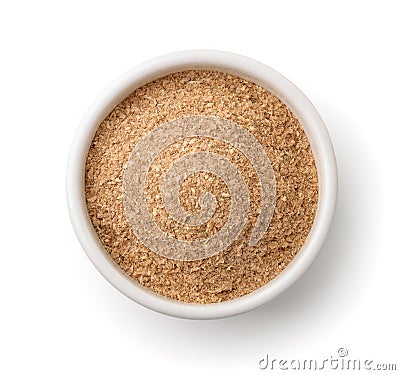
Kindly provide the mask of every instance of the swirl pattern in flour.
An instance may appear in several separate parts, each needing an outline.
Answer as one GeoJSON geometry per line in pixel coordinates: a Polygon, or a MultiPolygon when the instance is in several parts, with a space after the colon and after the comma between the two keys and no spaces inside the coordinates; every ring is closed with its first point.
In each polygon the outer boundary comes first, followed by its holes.
{"type": "Polygon", "coordinates": [[[267,230],[274,211],[276,190],[274,173],[269,159],[264,149],[253,135],[244,128],[231,121],[213,116],[188,116],[162,124],[144,136],[133,150],[124,173],[123,186],[123,197],[125,213],[135,236],[148,248],[162,256],[172,259],[189,261],[207,258],[227,249],[237,238],[247,222],[250,204],[249,191],[244,179],[236,167],[226,158],[214,151],[204,151],[187,153],[176,161],[165,173],[162,186],[162,201],[170,217],[183,225],[195,227],[202,225],[213,217],[217,204],[215,195],[207,192],[201,195],[199,202],[201,208],[200,212],[191,213],[183,209],[179,201],[179,188],[188,176],[200,172],[209,172],[221,178],[229,189],[231,204],[230,211],[226,213],[227,219],[223,227],[215,234],[207,238],[195,241],[189,241],[176,238],[160,229],[146,204],[145,189],[148,172],[156,157],[167,147],[186,138],[195,137],[210,138],[227,143],[245,156],[256,172],[261,190],[261,201],[256,222],[252,230],[248,245],[255,246],[263,236],[267,230]]]}

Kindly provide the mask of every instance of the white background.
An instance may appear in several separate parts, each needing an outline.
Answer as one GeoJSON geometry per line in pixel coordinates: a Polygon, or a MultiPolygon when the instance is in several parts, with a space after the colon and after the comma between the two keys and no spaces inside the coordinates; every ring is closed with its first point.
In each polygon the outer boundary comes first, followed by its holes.
{"type": "Polygon", "coordinates": [[[258,369],[258,362],[265,353],[278,358],[328,358],[344,346],[352,357],[400,364],[399,347],[399,249],[399,163],[400,10],[396,1],[357,2],[345,1],[170,1],[2,1],[0,7],[1,190],[0,327],[0,374],[187,374],[246,374],[269,373],[258,369]],[[68,152],[76,128],[87,107],[110,82],[131,67],[158,55],[178,50],[196,48],[220,49],[247,55],[275,68],[302,89],[321,113],[333,139],[339,166],[340,189],[336,217],[328,240],[317,260],[301,280],[274,301],[246,315],[215,321],[186,321],[159,315],[128,300],[105,281],[90,263],[77,241],[68,218],[65,195],[65,175],[68,152]]]}

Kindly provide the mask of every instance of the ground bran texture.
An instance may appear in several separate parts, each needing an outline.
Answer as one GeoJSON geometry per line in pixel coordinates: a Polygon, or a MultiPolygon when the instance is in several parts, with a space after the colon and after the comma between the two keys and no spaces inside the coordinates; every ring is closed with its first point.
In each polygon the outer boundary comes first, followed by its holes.
{"type": "Polygon", "coordinates": [[[236,76],[215,71],[196,70],[175,73],[151,82],[137,89],[117,106],[99,126],[88,153],[86,165],[85,187],[88,212],[101,243],[121,269],[135,281],[156,293],[175,300],[196,303],[214,303],[241,297],[263,286],[281,273],[303,246],[311,229],[318,204],[318,177],[314,158],[307,138],[299,122],[286,105],[270,92],[251,82],[236,76]],[[260,191],[254,170],[244,156],[218,140],[205,138],[190,138],[174,144],[157,156],[148,173],[146,184],[146,204],[156,223],[166,234],[187,241],[199,241],[217,233],[226,222],[231,202],[226,183],[213,173],[202,172],[189,176],[179,188],[179,201],[185,210],[196,213],[199,209],[199,196],[207,191],[215,195],[217,204],[214,216],[206,223],[198,227],[185,226],[170,219],[161,199],[161,183],[168,165],[186,153],[206,150],[218,153],[231,160],[243,177],[249,190],[250,206],[248,221],[237,240],[224,251],[203,260],[187,261],[172,260],[159,255],[147,248],[135,237],[125,215],[123,201],[123,184],[124,172],[131,153],[137,143],[149,132],[162,124],[181,117],[194,115],[216,116],[236,123],[252,133],[265,150],[271,162],[276,181],[276,206],[268,229],[256,246],[248,247],[248,240],[258,213],[260,191]]]}

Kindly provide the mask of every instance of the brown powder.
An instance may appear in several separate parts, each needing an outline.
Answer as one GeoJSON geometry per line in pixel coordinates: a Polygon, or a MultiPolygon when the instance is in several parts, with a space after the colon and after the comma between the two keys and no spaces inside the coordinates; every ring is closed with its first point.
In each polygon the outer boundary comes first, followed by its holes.
{"type": "Polygon", "coordinates": [[[308,140],[299,122],[287,107],[273,94],[253,83],[235,76],[214,71],[186,71],[169,75],[140,87],[119,104],[99,126],[88,153],[85,185],[88,211],[94,227],[104,247],[123,271],[140,284],[161,295],[181,301],[199,303],[213,303],[240,297],[261,287],[278,275],[289,263],[302,247],[312,226],[318,203],[318,180],[316,166],[308,140]],[[177,161],[190,154],[207,151],[220,155],[236,167],[248,189],[249,205],[247,220],[240,233],[226,249],[208,258],[190,261],[169,259],[151,250],[141,242],[131,226],[124,205],[124,176],[132,151],[145,136],[162,125],[189,116],[213,116],[233,122],[252,134],[265,151],[271,163],[275,180],[276,198],[272,219],[261,239],[253,246],[249,246],[249,239],[256,224],[263,195],[257,172],[246,156],[227,143],[212,137],[188,137],[175,142],[158,154],[152,162],[146,177],[144,192],[146,206],[158,228],[172,238],[190,243],[204,240],[219,233],[227,222],[229,212],[235,203],[226,181],[216,173],[202,171],[188,175],[179,187],[178,194],[179,204],[185,212],[192,214],[202,213],[201,198],[204,193],[211,193],[216,199],[214,214],[200,226],[188,225],[171,218],[164,204],[162,186],[168,169],[177,161]]]}

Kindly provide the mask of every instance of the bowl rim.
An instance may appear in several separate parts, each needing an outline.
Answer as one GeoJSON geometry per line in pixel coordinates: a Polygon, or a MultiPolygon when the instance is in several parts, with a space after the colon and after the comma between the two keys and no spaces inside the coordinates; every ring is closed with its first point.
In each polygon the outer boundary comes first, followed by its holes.
{"type": "Polygon", "coordinates": [[[90,260],[98,270],[115,288],[134,301],[155,311],[177,317],[191,319],[212,319],[232,316],[252,310],[271,300],[291,286],[312,264],[320,250],[328,234],[335,211],[337,195],[337,167],[331,139],[321,117],[310,101],[293,83],[271,68],[253,59],[233,53],[213,50],[190,50],[172,53],[155,58],[131,69],[108,86],[89,108],[83,118],[76,132],[70,151],[68,163],[66,184],[68,209],[72,224],[80,243],[90,260]],[[280,98],[293,112],[299,119],[309,139],[318,170],[319,188],[318,208],[312,228],[303,247],[289,264],[279,275],[259,289],[239,298],[212,304],[199,304],[182,302],[164,297],[153,292],[131,279],[115,264],[111,257],[104,249],[91,223],[87,210],[84,191],[85,166],[88,150],[94,135],[100,123],[116,105],[137,88],[153,80],[174,72],[192,69],[209,69],[238,75],[268,89],[280,98]]]}

